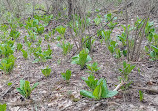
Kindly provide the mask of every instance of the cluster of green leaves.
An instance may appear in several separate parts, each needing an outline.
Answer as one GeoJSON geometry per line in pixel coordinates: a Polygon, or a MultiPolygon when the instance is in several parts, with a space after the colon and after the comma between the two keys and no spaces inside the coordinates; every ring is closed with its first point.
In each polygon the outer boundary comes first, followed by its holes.
{"type": "Polygon", "coordinates": [[[97,85],[98,80],[96,79],[95,79],[94,75],[90,74],[88,78],[89,79],[87,79],[83,77],[81,77],[82,81],[83,79],[87,85],[90,89],[91,90],[93,91],[95,89],[97,85]]]}
{"type": "Polygon", "coordinates": [[[28,34],[30,35],[27,35],[28,40],[30,40],[32,42],[36,41],[37,35],[35,34],[37,33],[32,30],[28,30],[28,34]]]}
{"type": "Polygon", "coordinates": [[[10,37],[12,37],[15,41],[18,37],[19,39],[20,33],[20,32],[15,29],[12,29],[10,32],[10,37]]]}
{"type": "MultiPolygon", "coordinates": [[[[149,21],[150,20],[148,20],[145,27],[145,36],[147,40],[147,43],[145,47],[145,52],[146,50],[147,56],[148,54],[150,58],[151,56],[151,60],[158,60],[158,34],[156,32],[154,27],[154,23],[149,21]]],[[[137,16],[137,21],[135,23],[134,27],[140,29],[143,25],[145,21],[141,19],[138,17],[137,16]]]]}
{"type": "Polygon", "coordinates": [[[38,19],[34,19],[28,18],[27,22],[26,20],[26,25],[24,26],[28,31],[28,33],[30,29],[31,30],[39,34],[40,36],[44,31],[44,26],[41,24],[39,24],[39,20],[38,19]]]}
{"type": "Polygon", "coordinates": [[[109,51],[115,58],[120,58],[121,56],[121,51],[118,46],[118,43],[115,41],[111,39],[111,35],[112,31],[117,24],[118,23],[113,21],[117,19],[115,16],[113,19],[113,15],[110,13],[106,15],[105,16],[105,20],[106,22],[110,21],[108,25],[109,29],[109,30],[104,31],[106,30],[99,30],[97,34],[99,37],[102,37],[100,41],[101,41],[102,44],[103,40],[104,40],[109,51]]]}
{"type": "Polygon", "coordinates": [[[14,55],[10,55],[7,57],[2,59],[0,63],[0,69],[4,71],[6,74],[10,73],[13,69],[14,67],[15,59],[14,55]]]}
{"type": "Polygon", "coordinates": [[[135,67],[135,65],[127,64],[126,61],[123,61],[123,68],[118,70],[122,73],[122,80],[124,81],[128,81],[128,76],[135,67]]]}
{"type": "Polygon", "coordinates": [[[94,23],[98,26],[102,21],[102,19],[100,15],[96,15],[98,16],[94,19],[93,18],[94,23]]]}
{"type": "Polygon", "coordinates": [[[7,105],[5,104],[0,104],[0,111],[6,111],[7,105]]]}
{"type": "Polygon", "coordinates": [[[48,77],[51,73],[51,68],[47,66],[46,68],[42,69],[41,70],[44,76],[48,77]]]}
{"type": "Polygon", "coordinates": [[[18,37],[19,39],[20,33],[18,30],[17,32],[17,24],[12,23],[8,24],[10,25],[11,29],[9,36],[13,38],[15,41],[18,37]]]}
{"type": "Polygon", "coordinates": [[[14,53],[14,49],[13,44],[14,46],[14,41],[8,40],[6,41],[5,42],[0,44],[0,55],[3,59],[3,57],[7,57],[12,54],[14,53]]]}
{"type": "Polygon", "coordinates": [[[73,46],[74,45],[69,43],[71,42],[66,42],[65,44],[64,40],[61,44],[59,42],[57,46],[61,48],[62,48],[63,51],[62,52],[65,57],[71,50],[73,46]]]}
{"type": "Polygon", "coordinates": [[[17,43],[17,51],[20,51],[22,49],[23,45],[19,43],[17,43]]]}
{"type": "Polygon", "coordinates": [[[140,101],[143,101],[144,98],[143,93],[140,89],[139,92],[139,97],[140,101]]]}
{"type": "Polygon", "coordinates": [[[77,55],[73,57],[72,58],[72,62],[70,63],[80,65],[81,69],[84,69],[86,67],[86,63],[90,61],[91,61],[91,57],[88,55],[89,51],[88,49],[82,49],[84,50],[80,51],[81,52],[77,55]]]}
{"type": "Polygon", "coordinates": [[[106,22],[110,21],[108,25],[108,26],[112,31],[114,28],[118,23],[113,21],[117,19],[117,17],[114,17],[114,19],[112,13],[109,13],[105,15],[105,20],[106,22]]]}
{"type": "Polygon", "coordinates": [[[49,40],[51,36],[51,32],[48,33],[50,34],[45,34],[45,40],[48,41],[49,41],[49,40]]]}
{"type": "Polygon", "coordinates": [[[70,21],[69,25],[73,30],[75,34],[75,36],[79,35],[79,34],[84,32],[87,26],[88,27],[90,24],[90,20],[91,22],[90,18],[86,17],[87,18],[81,18],[80,16],[74,15],[75,21],[70,21]]]}
{"type": "MultiPolygon", "coordinates": [[[[158,60],[158,46],[151,45],[151,47],[150,45],[151,50],[149,54],[153,61],[154,60],[158,60]]],[[[149,51],[149,50],[148,49],[148,51],[149,51]]]]}
{"type": "Polygon", "coordinates": [[[47,59],[51,59],[52,58],[51,54],[52,56],[52,49],[51,51],[50,46],[49,44],[47,50],[44,51],[43,52],[41,47],[34,48],[33,51],[33,52],[35,59],[33,62],[33,63],[37,63],[41,61],[44,62],[48,61],[47,60],[47,59]]]}
{"type": "Polygon", "coordinates": [[[69,70],[68,69],[65,73],[61,73],[63,79],[67,81],[70,79],[71,75],[71,71],[69,70]]]}
{"type": "Polygon", "coordinates": [[[92,75],[91,75],[87,78],[89,79],[83,78],[82,78],[90,88],[92,90],[90,91],[82,90],[81,89],[80,94],[86,97],[91,98],[98,100],[102,99],[103,98],[107,98],[115,96],[118,92],[116,91],[112,91],[108,90],[107,83],[106,85],[106,80],[102,78],[100,80],[94,79],[96,78],[92,75]]]}
{"type": "Polygon", "coordinates": [[[24,59],[28,59],[28,52],[26,50],[22,49],[21,50],[21,51],[23,54],[24,59]]]}
{"type": "Polygon", "coordinates": [[[158,60],[158,35],[155,30],[154,25],[154,23],[149,21],[148,21],[145,28],[145,34],[148,41],[148,43],[145,47],[145,50],[147,53],[151,58],[151,60],[158,60]]]}
{"type": "Polygon", "coordinates": [[[31,88],[30,83],[29,81],[21,80],[20,81],[20,88],[17,88],[17,90],[24,98],[29,99],[30,99],[30,96],[32,92],[37,86],[39,83],[38,82],[33,85],[31,88]]]}
{"type": "Polygon", "coordinates": [[[66,28],[60,25],[61,26],[58,26],[54,29],[62,36],[60,37],[64,39],[64,35],[65,35],[66,28]]]}
{"type": "Polygon", "coordinates": [[[87,68],[90,70],[86,72],[89,72],[91,74],[95,74],[99,69],[100,71],[100,67],[98,67],[98,63],[96,62],[92,63],[94,64],[87,64],[87,68]]]}
{"type": "Polygon", "coordinates": [[[84,42],[84,47],[88,49],[90,52],[92,49],[93,45],[95,41],[95,39],[91,38],[88,37],[90,36],[85,36],[87,37],[82,38],[82,43],[86,40],[85,44],[84,42]]]}
{"type": "Polygon", "coordinates": [[[44,22],[44,26],[47,26],[52,19],[53,19],[53,15],[51,14],[49,15],[45,14],[47,15],[43,15],[41,16],[36,14],[35,16],[34,14],[34,18],[37,19],[39,20],[37,21],[43,21],[44,22]]]}

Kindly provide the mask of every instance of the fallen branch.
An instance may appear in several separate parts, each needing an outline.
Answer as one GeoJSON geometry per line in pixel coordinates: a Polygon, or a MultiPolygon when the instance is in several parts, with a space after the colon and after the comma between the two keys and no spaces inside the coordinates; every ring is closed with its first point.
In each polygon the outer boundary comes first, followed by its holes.
{"type": "Polygon", "coordinates": [[[100,102],[96,104],[87,111],[95,111],[96,107],[98,107],[102,105],[102,103],[100,102]]]}
{"type": "Polygon", "coordinates": [[[31,104],[35,104],[35,101],[31,100],[25,100],[27,101],[24,101],[20,102],[22,101],[18,102],[14,102],[8,103],[8,105],[13,107],[22,106],[26,106],[31,104]]]}
{"type": "Polygon", "coordinates": [[[134,89],[144,90],[151,93],[155,93],[158,94],[158,90],[151,88],[147,87],[149,88],[141,87],[136,87],[132,86],[133,90],[134,89]]]}
{"type": "Polygon", "coordinates": [[[118,89],[119,89],[125,84],[122,80],[121,83],[118,85],[117,86],[113,91],[118,91],[118,89]]]}

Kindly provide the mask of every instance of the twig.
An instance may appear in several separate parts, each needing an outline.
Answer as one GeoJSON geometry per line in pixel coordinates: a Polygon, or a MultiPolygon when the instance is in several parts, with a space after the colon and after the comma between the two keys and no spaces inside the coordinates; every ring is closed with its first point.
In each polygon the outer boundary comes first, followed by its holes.
{"type": "Polygon", "coordinates": [[[35,104],[35,101],[31,100],[25,100],[27,101],[19,102],[14,102],[8,103],[8,105],[13,107],[20,106],[26,106],[31,104],[35,104]]]}
{"type": "Polygon", "coordinates": [[[158,94],[158,90],[154,89],[147,87],[149,88],[141,87],[136,87],[132,86],[132,88],[142,90],[148,91],[149,92],[158,94]]]}
{"type": "Polygon", "coordinates": [[[95,111],[96,107],[98,107],[102,105],[102,103],[100,102],[96,104],[87,111],[95,111]]]}
{"type": "Polygon", "coordinates": [[[119,89],[125,84],[122,80],[121,83],[118,85],[117,86],[113,91],[118,91],[118,89],[119,89]]]}
{"type": "Polygon", "coordinates": [[[136,42],[138,39],[139,34],[141,30],[141,28],[139,32],[138,31],[139,27],[143,22],[145,19],[144,17],[143,19],[138,25],[136,29],[134,42],[134,46],[131,54],[131,58],[130,58],[132,61],[135,53],[136,45],[137,45],[136,42]]]}
{"type": "MultiPolygon", "coordinates": [[[[3,98],[7,93],[12,91],[13,89],[14,91],[15,85],[14,83],[13,85],[8,88],[0,97],[1,98],[3,98]]],[[[28,78],[27,77],[27,76],[23,78],[24,79],[28,78]]]]}
{"type": "Polygon", "coordinates": [[[127,37],[126,37],[127,51],[127,58],[129,62],[129,60],[130,56],[129,58],[130,53],[129,46],[129,42],[128,38],[129,40],[128,33],[129,35],[128,28],[128,17],[127,4],[127,0],[125,1],[126,3],[126,8],[125,6],[126,12],[126,28],[125,32],[127,37]]]}

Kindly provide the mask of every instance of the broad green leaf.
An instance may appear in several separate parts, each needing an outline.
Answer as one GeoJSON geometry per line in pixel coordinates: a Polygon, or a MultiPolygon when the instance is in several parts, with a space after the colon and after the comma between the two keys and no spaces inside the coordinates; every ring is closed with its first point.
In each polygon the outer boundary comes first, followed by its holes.
{"type": "Polygon", "coordinates": [[[31,91],[33,91],[39,84],[37,81],[32,87],[31,91]]]}
{"type": "Polygon", "coordinates": [[[107,96],[106,94],[106,98],[109,98],[114,96],[119,92],[117,91],[108,91],[107,96]]]}
{"type": "Polygon", "coordinates": [[[106,80],[104,79],[99,79],[102,80],[103,83],[102,88],[102,93],[101,97],[104,98],[106,98],[108,93],[109,93],[109,91],[107,87],[106,80]]]}
{"type": "Polygon", "coordinates": [[[50,69],[48,66],[44,69],[41,69],[42,72],[46,77],[50,75],[51,71],[51,67],[50,69]]]}
{"type": "Polygon", "coordinates": [[[93,95],[93,93],[89,91],[83,90],[81,90],[80,93],[80,95],[90,98],[95,98],[93,95]]]}
{"type": "Polygon", "coordinates": [[[24,88],[25,93],[25,97],[28,98],[30,97],[31,91],[30,82],[29,81],[25,81],[24,88]]]}
{"type": "Polygon", "coordinates": [[[16,88],[19,93],[24,97],[25,97],[25,93],[24,90],[20,89],[21,88],[16,88]]]}
{"type": "Polygon", "coordinates": [[[102,93],[102,88],[103,82],[102,82],[94,89],[93,94],[93,96],[96,97],[94,98],[98,100],[101,99],[102,93]]]}
{"type": "Polygon", "coordinates": [[[151,45],[151,48],[155,51],[153,52],[158,53],[158,47],[157,47],[153,45],[151,45]]]}
{"type": "Polygon", "coordinates": [[[23,90],[24,90],[24,88],[25,80],[20,80],[20,89],[23,90]]]}
{"type": "Polygon", "coordinates": [[[7,105],[5,104],[0,104],[0,111],[6,111],[7,105]]]}
{"type": "Polygon", "coordinates": [[[66,73],[61,73],[63,79],[65,80],[69,80],[71,76],[71,71],[69,70],[67,70],[66,73]]]}

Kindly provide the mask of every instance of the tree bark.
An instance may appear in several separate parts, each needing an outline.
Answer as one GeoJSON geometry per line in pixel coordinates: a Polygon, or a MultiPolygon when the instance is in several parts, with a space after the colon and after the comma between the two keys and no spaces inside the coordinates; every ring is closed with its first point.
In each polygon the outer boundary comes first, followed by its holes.
{"type": "Polygon", "coordinates": [[[68,17],[69,21],[73,19],[72,18],[73,6],[72,7],[73,3],[72,5],[72,0],[68,0],[68,17]]]}

